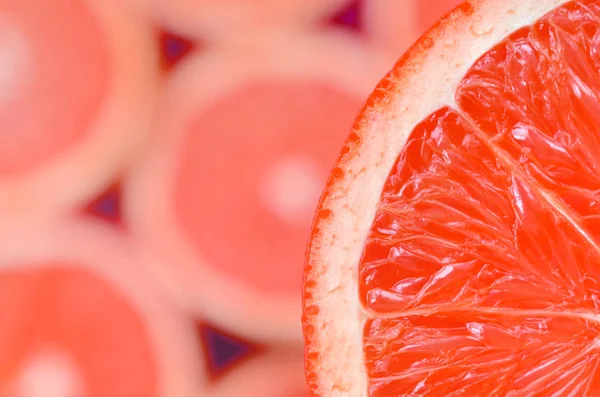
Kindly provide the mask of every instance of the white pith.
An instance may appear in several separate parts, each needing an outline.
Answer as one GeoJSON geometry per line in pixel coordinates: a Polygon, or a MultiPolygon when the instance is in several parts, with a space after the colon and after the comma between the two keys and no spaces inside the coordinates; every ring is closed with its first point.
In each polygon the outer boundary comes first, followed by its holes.
{"type": "Polygon", "coordinates": [[[321,210],[332,210],[332,215],[326,220],[317,221],[315,225],[320,231],[311,241],[308,260],[313,269],[306,277],[306,281],[314,281],[316,286],[306,289],[312,296],[304,302],[305,308],[314,304],[320,308],[319,314],[310,316],[307,324],[315,328],[314,333],[305,336],[309,343],[305,354],[319,352],[321,357],[308,364],[308,375],[316,374],[317,380],[312,385],[314,395],[321,397],[367,397],[368,382],[364,364],[363,341],[363,325],[367,317],[359,301],[357,271],[365,240],[372,224],[385,180],[414,126],[434,111],[445,106],[453,106],[455,90],[469,68],[479,57],[512,32],[535,21],[551,10],[567,2],[563,0],[485,0],[472,2],[474,11],[467,17],[456,11],[435,30],[428,33],[411,51],[404,65],[387,77],[394,89],[389,102],[366,112],[367,123],[356,127],[362,137],[362,143],[338,164],[346,171],[344,177],[329,186],[330,195],[322,202],[321,210]]]}
{"type": "Polygon", "coordinates": [[[11,225],[0,230],[0,276],[3,270],[12,271],[38,269],[48,264],[59,263],[86,271],[107,281],[112,288],[121,295],[141,318],[149,338],[156,371],[158,389],[156,397],[188,397],[202,395],[206,385],[202,352],[196,338],[193,320],[173,306],[170,302],[140,270],[141,260],[135,251],[130,248],[125,238],[103,224],[85,221],[71,221],[64,223],[56,223],[43,227],[19,224],[11,225]]]}
{"type": "Polygon", "coordinates": [[[111,67],[111,85],[107,90],[105,101],[86,137],[59,155],[54,157],[41,166],[13,177],[0,177],[0,216],[4,218],[18,215],[19,219],[32,218],[38,219],[47,218],[57,212],[64,212],[92,197],[108,185],[135,155],[135,151],[141,144],[151,126],[159,74],[158,52],[153,46],[153,31],[140,14],[121,0],[80,0],[87,3],[97,16],[107,42],[106,46],[111,67]]]}
{"type": "Polygon", "coordinates": [[[130,174],[124,192],[124,215],[138,243],[147,253],[158,278],[179,301],[217,326],[248,338],[262,340],[301,341],[299,322],[301,314],[300,295],[296,293],[290,296],[269,296],[253,290],[241,282],[219,272],[202,258],[181,231],[174,214],[172,200],[174,176],[178,166],[178,154],[184,134],[183,127],[188,119],[200,114],[218,100],[245,83],[260,81],[306,81],[322,82],[363,98],[386,68],[386,59],[383,55],[371,52],[351,36],[341,33],[329,33],[296,37],[290,46],[287,41],[275,39],[245,48],[216,48],[192,55],[180,65],[167,85],[156,132],[145,158],[130,174]],[[187,273],[174,274],[167,266],[174,263],[169,267],[182,269],[187,273]],[[346,65],[342,69],[331,65],[346,65]]]}

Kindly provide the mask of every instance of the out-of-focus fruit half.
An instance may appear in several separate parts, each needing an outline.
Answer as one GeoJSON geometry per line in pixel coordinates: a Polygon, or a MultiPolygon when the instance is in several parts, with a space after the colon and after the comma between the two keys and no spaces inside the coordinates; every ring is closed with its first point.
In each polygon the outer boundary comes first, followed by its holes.
{"type": "Polygon", "coordinates": [[[373,44],[389,50],[398,58],[416,39],[424,33],[441,17],[459,4],[464,0],[363,0],[363,22],[367,36],[373,44]]]}
{"type": "Polygon", "coordinates": [[[263,397],[305,397],[309,394],[304,375],[303,356],[302,351],[284,350],[286,351],[270,351],[245,360],[231,368],[228,373],[216,381],[209,390],[211,397],[236,397],[246,395],[259,395],[263,397]]]}
{"type": "Polygon", "coordinates": [[[0,397],[56,396],[123,397],[185,397],[199,394],[205,386],[201,352],[191,323],[164,299],[138,269],[135,256],[119,236],[95,223],[74,223],[45,229],[18,227],[0,231],[0,397]]]}
{"type": "Polygon", "coordinates": [[[184,302],[219,327],[250,339],[299,340],[300,296],[303,257],[315,206],[337,154],[337,148],[343,142],[365,95],[385,68],[380,56],[345,34],[329,34],[300,38],[287,42],[262,43],[254,47],[208,51],[185,60],[169,83],[154,140],[145,160],[133,171],[125,188],[124,216],[137,240],[143,244],[163,283],[184,302]]]}
{"type": "Polygon", "coordinates": [[[16,213],[20,216],[37,216],[78,204],[99,191],[125,163],[148,130],[155,96],[158,63],[150,31],[143,18],[123,1],[113,0],[0,0],[0,126],[0,218],[16,213]]]}

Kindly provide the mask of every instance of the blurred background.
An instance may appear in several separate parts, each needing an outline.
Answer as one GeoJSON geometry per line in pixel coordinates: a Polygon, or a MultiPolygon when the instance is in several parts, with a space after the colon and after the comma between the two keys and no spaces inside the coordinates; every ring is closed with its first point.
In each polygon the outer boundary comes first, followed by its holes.
{"type": "Polygon", "coordinates": [[[306,397],[301,328],[301,293],[304,252],[317,202],[354,118],[377,83],[417,38],[460,0],[0,0],[0,397],[170,397],[207,396],[306,397]]]}

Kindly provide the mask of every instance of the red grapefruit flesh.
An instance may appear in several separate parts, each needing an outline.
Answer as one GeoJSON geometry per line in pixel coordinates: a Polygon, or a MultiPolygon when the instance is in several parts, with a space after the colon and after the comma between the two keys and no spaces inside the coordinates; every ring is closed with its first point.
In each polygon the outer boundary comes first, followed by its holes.
{"type": "Polygon", "coordinates": [[[187,396],[203,387],[203,374],[192,322],[176,311],[143,275],[137,274],[139,265],[120,239],[99,225],[82,223],[62,226],[43,231],[16,227],[10,234],[2,232],[3,241],[10,245],[3,248],[0,258],[0,304],[3,308],[0,317],[0,395],[21,397],[46,396],[113,396],[118,397],[187,396]]]}
{"type": "Polygon", "coordinates": [[[333,15],[347,4],[349,0],[311,0],[307,1],[295,0],[284,1],[272,0],[253,1],[249,0],[236,0],[225,2],[218,0],[137,0],[154,20],[155,19],[172,31],[192,38],[212,41],[227,42],[244,40],[250,35],[262,32],[271,32],[275,35],[280,35],[281,31],[300,30],[307,30],[311,25],[315,25],[333,15]]]}
{"type": "Polygon", "coordinates": [[[461,5],[416,44],[379,86],[363,110],[338,163],[339,171],[331,177],[315,221],[305,274],[304,327],[308,379],[313,395],[324,396],[591,396],[599,394],[600,320],[598,304],[600,256],[597,211],[598,95],[598,33],[600,29],[600,1],[507,1],[485,0],[461,5]]]}
{"type": "Polygon", "coordinates": [[[2,0],[0,6],[2,10],[0,36],[1,57],[0,72],[0,120],[3,126],[2,144],[0,151],[0,211],[7,213],[26,212],[28,216],[66,209],[87,199],[104,187],[127,162],[148,130],[158,67],[150,29],[142,18],[123,2],[90,0],[54,0],[40,3],[30,0],[18,2],[2,0]]]}
{"type": "Polygon", "coordinates": [[[161,276],[186,304],[193,306],[217,326],[251,339],[298,339],[299,302],[295,291],[301,286],[301,266],[305,243],[320,184],[324,181],[334,159],[328,148],[343,140],[345,126],[351,125],[352,115],[360,105],[360,98],[374,75],[382,70],[378,55],[372,54],[347,35],[319,35],[282,47],[280,43],[264,43],[253,48],[207,52],[184,61],[171,82],[152,151],[138,169],[133,171],[125,195],[125,216],[142,244],[149,246],[148,251],[162,251],[163,264],[157,263],[161,276]],[[342,72],[331,65],[345,65],[342,72]]]}

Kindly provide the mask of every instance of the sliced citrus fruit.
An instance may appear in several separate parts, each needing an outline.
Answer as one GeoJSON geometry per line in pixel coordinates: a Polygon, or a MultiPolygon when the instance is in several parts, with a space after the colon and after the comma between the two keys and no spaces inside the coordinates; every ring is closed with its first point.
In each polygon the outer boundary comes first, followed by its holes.
{"type": "Polygon", "coordinates": [[[153,145],[146,158],[131,174],[125,188],[124,216],[132,231],[150,251],[162,251],[159,267],[170,276],[162,275],[161,280],[172,279],[172,288],[186,301],[202,311],[209,321],[224,329],[248,338],[301,338],[297,320],[300,315],[299,289],[302,281],[302,261],[315,203],[335,157],[330,149],[342,143],[363,95],[384,63],[359,42],[344,34],[318,35],[287,41],[264,42],[249,48],[222,48],[204,52],[184,61],[170,81],[153,145]]]}
{"type": "Polygon", "coordinates": [[[237,397],[246,394],[250,391],[262,397],[304,397],[308,395],[308,389],[304,377],[302,352],[297,350],[287,350],[273,349],[248,358],[235,364],[228,372],[217,380],[209,387],[208,391],[212,397],[237,397]]]}
{"type": "Polygon", "coordinates": [[[514,0],[485,0],[462,4],[413,46],[375,90],[359,117],[331,177],[317,214],[307,258],[304,298],[304,329],[308,380],[314,396],[592,396],[600,394],[599,361],[600,327],[598,303],[600,256],[597,189],[598,113],[600,1],[514,0]]]}
{"type": "Polygon", "coordinates": [[[200,348],[195,336],[193,323],[175,309],[139,271],[136,257],[121,238],[102,226],[91,223],[73,223],[68,225],[48,227],[45,231],[18,226],[2,233],[2,248],[0,252],[0,384],[0,396],[15,397],[50,396],[183,397],[198,393],[205,387],[200,348]]]}
{"type": "Polygon", "coordinates": [[[213,41],[220,41],[243,40],[247,35],[262,31],[296,30],[308,27],[326,19],[344,7],[350,0],[291,0],[287,1],[271,0],[254,1],[250,0],[235,0],[224,2],[220,0],[137,0],[151,16],[172,31],[192,38],[213,41]]]}
{"type": "Polygon", "coordinates": [[[119,0],[52,0],[41,2],[34,0],[0,0],[0,122],[2,126],[0,141],[0,208],[12,213],[17,208],[32,213],[79,203],[101,189],[123,164],[142,135],[148,130],[158,68],[149,28],[138,15],[119,0]]]}

